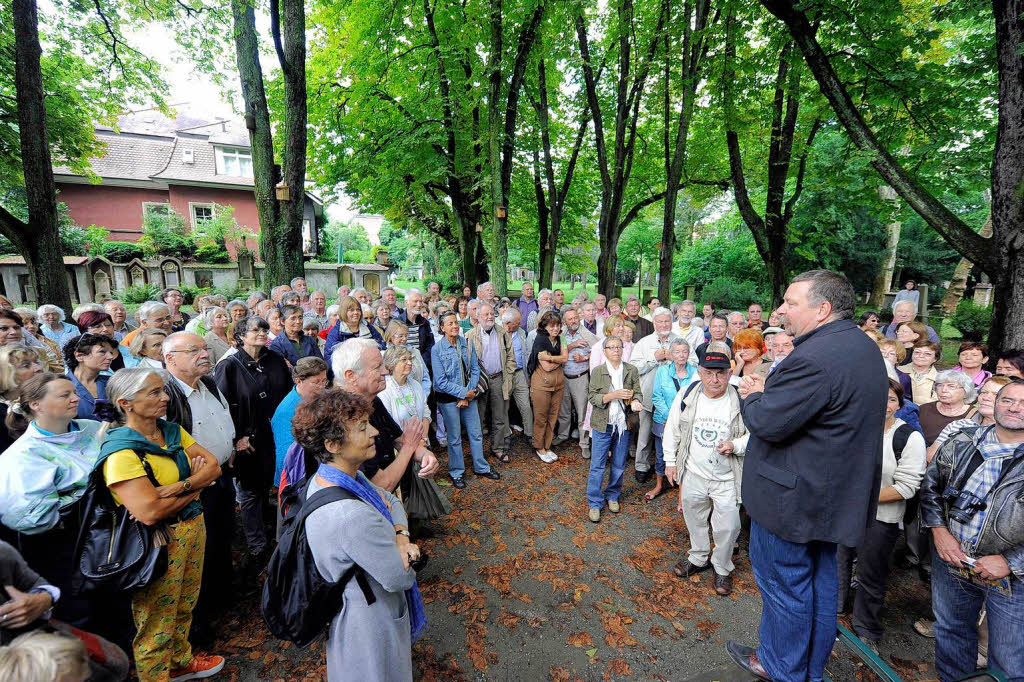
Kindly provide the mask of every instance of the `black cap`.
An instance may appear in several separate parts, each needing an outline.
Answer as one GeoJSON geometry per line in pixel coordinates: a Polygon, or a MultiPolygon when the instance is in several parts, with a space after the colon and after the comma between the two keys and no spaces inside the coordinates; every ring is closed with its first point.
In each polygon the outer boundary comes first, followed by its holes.
{"type": "Polygon", "coordinates": [[[729,356],[724,353],[715,351],[707,351],[700,357],[698,362],[699,366],[708,369],[731,369],[731,364],[729,356]]]}

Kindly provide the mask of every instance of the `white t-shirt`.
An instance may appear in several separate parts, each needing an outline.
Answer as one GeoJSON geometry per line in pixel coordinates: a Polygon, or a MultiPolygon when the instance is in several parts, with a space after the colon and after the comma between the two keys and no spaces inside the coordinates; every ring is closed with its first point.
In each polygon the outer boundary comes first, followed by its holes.
{"type": "Polygon", "coordinates": [[[729,440],[730,432],[730,405],[728,393],[717,399],[710,399],[705,394],[698,395],[686,468],[693,473],[706,479],[714,481],[732,481],[734,477],[728,456],[723,456],[716,451],[719,442],[729,440]]]}

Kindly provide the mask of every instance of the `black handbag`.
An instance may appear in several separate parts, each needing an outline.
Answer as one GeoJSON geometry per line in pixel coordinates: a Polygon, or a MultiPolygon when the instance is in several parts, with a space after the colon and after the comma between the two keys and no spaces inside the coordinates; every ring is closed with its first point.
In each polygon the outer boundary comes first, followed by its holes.
{"type": "MultiPolygon", "coordinates": [[[[166,520],[150,526],[132,517],[127,508],[116,504],[104,479],[102,466],[97,466],[91,474],[87,488],[79,502],[81,510],[81,526],[74,555],[79,571],[71,588],[74,594],[135,591],[151,584],[164,575],[167,569],[167,545],[172,538],[166,520]]],[[[160,487],[149,463],[143,456],[139,456],[147,476],[154,487],[160,487]]]]}

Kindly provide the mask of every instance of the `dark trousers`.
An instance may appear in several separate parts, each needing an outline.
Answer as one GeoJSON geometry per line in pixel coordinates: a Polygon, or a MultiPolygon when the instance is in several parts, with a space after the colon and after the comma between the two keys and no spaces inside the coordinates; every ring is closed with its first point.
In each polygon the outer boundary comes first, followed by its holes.
{"type": "Polygon", "coordinates": [[[229,472],[224,474],[200,493],[207,536],[201,588],[197,603],[193,611],[193,621],[197,627],[210,627],[224,607],[231,602],[233,594],[233,575],[232,546],[235,524],[235,492],[229,472]]]}
{"type": "Polygon", "coordinates": [[[857,579],[858,587],[855,594],[852,620],[855,633],[862,638],[876,642],[882,639],[881,611],[884,605],[890,558],[900,532],[898,524],[881,522],[876,519],[867,527],[863,541],[856,549],[839,546],[838,555],[839,591],[839,605],[843,604],[849,588],[853,558],[857,557],[857,579]]]}
{"type": "Polygon", "coordinates": [[[752,520],[749,553],[756,581],[761,592],[763,604],[758,657],[770,677],[777,682],[821,682],[828,659],[836,638],[837,597],[836,544],[825,542],[793,543],[774,534],[752,520]]]}

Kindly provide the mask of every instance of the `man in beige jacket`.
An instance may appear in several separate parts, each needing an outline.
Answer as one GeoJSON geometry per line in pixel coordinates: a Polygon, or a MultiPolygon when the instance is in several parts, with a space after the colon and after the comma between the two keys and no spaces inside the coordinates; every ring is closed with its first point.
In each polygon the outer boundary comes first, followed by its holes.
{"type": "Polygon", "coordinates": [[[508,407],[515,372],[517,368],[511,338],[503,325],[495,324],[495,309],[490,303],[481,303],[477,310],[478,323],[465,337],[475,350],[481,366],[481,384],[486,383],[486,393],[477,399],[481,425],[487,425],[490,431],[492,452],[502,462],[509,462],[508,452],[512,432],[508,422],[508,407]],[[489,409],[490,421],[484,420],[489,409]]]}

